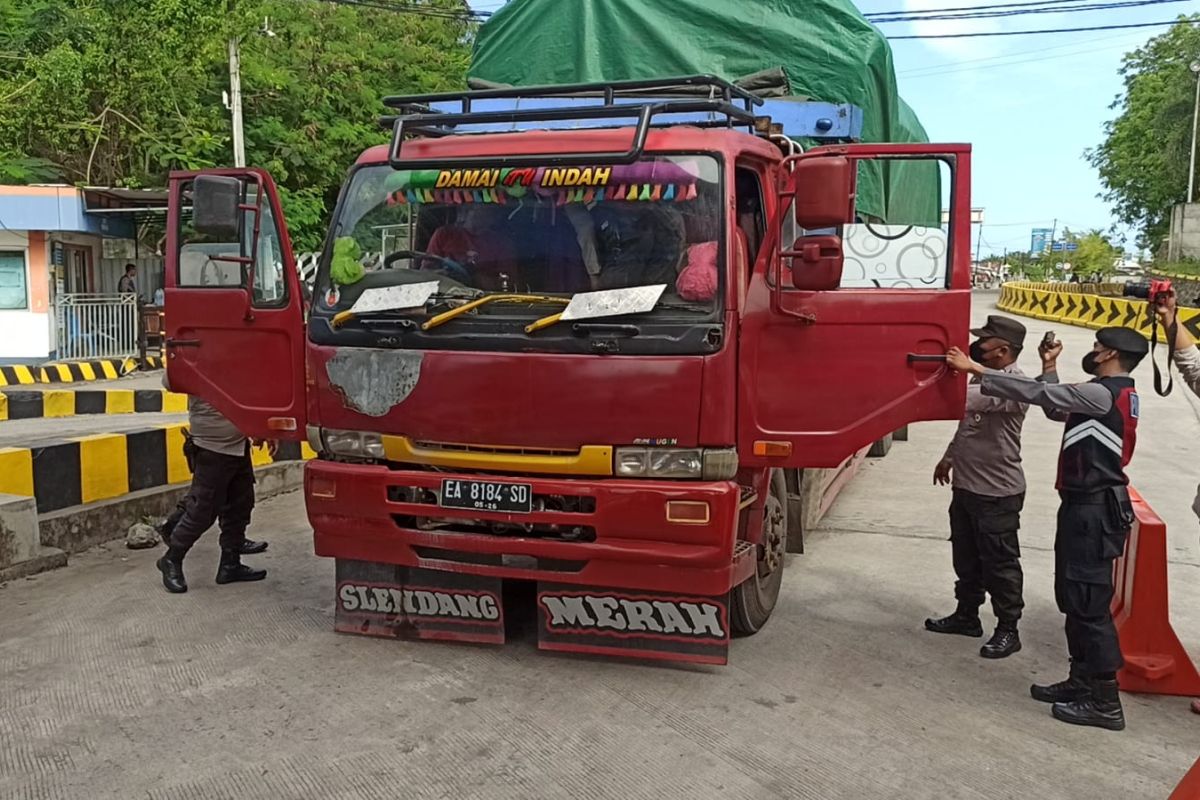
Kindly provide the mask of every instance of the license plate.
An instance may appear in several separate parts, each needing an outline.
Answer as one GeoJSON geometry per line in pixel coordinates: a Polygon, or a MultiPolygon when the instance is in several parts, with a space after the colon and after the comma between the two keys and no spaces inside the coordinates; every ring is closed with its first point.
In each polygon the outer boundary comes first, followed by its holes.
{"type": "Polygon", "coordinates": [[[485,511],[519,513],[530,513],[532,509],[532,486],[528,484],[507,483],[454,479],[444,479],[442,483],[441,502],[442,507],[485,511]]]}

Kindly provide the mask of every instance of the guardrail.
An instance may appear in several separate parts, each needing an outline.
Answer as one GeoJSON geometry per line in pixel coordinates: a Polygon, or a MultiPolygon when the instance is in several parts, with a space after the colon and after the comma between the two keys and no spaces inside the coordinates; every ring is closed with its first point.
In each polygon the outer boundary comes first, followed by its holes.
{"type": "MultiPolygon", "coordinates": [[[[1089,293],[1081,289],[1071,290],[1070,286],[1087,287],[1082,284],[1046,284],[1026,282],[1011,282],[1003,285],[997,306],[1000,310],[1028,317],[1097,329],[1110,326],[1120,326],[1135,329],[1145,337],[1150,338],[1152,316],[1148,302],[1143,300],[1089,293]]],[[[1200,338],[1200,308],[1180,308],[1179,321],[1194,338],[1200,338]]],[[[1157,341],[1165,343],[1163,331],[1159,328],[1157,341]]]]}
{"type": "Polygon", "coordinates": [[[62,294],[57,297],[55,303],[57,349],[60,360],[69,361],[132,357],[138,354],[139,324],[138,297],[133,294],[62,294]]]}

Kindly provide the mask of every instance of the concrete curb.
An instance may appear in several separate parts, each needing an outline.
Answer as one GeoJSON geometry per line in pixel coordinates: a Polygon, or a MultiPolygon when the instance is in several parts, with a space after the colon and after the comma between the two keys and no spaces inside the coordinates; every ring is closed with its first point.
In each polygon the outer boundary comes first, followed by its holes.
{"type": "MultiPolygon", "coordinates": [[[[40,551],[31,557],[0,569],[0,584],[64,566],[68,563],[69,554],[80,553],[94,546],[124,539],[129,527],[148,518],[166,517],[189,488],[184,485],[159,487],[135,492],[104,502],[61,509],[53,513],[37,516],[37,531],[40,542],[40,551]]],[[[256,469],[256,500],[261,501],[274,496],[297,490],[303,485],[304,464],[300,462],[282,462],[269,464],[256,469]]]]}
{"type": "MultiPolygon", "coordinates": [[[[112,434],[103,434],[41,442],[26,448],[0,448],[0,493],[36,498],[37,511],[41,515],[68,508],[112,499],[143,490],[186,483],[192,476],[182,452],[184,422],[112,434]]],[[[273,459],[265,447],[255,448],[252,455],[256,467],[276,462],[304,460],[316,456],[307,443],[283,442],[273,459]]]]}
{"type": "Polygon", "coordinates": [[[0,421],[25,419],[66,417],[99,414],[162,413],[187,413],[187,396],[162,389],[137,390],[121,389],[94,389],[90,390],[52,389],[41,391],[6,390],[0,390],[0,421]]]}
{"type": "MultiPolygon", "coordinates": [[[[164,486],[133,492],[117,498],[101,502],[64,508],[48,514],[40,515],[38,521],[42,544],[70,553],[78,553],[96,545],[124,538],[129,527],[148,518],[166,517],[188,490],[187,484],[179,486],[164,486]]],[[[256,499],[260,501],[273,496],[300,488],[303,482],[304,463],[297,461],[270,464],[256,469],[256,499]]]]}
{"type": "Polygon", "coordinates": [[[163,359],[157,356],[147,356],[143,361],[133,358],[106,359],[89,361],[56,363],[39,366],[11,365],[0,365],[0,387],[42,384],[80,382],[100,380],[113,380],[141,369],[162,369],[163,359]]]}

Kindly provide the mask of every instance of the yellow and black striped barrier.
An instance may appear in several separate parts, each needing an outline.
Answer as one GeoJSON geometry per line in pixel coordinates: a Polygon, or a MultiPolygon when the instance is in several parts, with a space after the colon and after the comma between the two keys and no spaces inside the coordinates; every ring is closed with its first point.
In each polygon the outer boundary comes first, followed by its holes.
{"type": "Polygon", "coordinates": [[[114,380],[141,369],[161,369],[163,365],[162,357],[148,357],[142,360],[131,358],[56,363],[38,366],[12,365],[0,365],[0,387],[58,383],[83,382],[101,380],[114,380]]]}
{"type": "MultiPolygon", "coordinates": [[[[1136,330],[1148,339],[1151,334],[1152,313],[1148,303],[1144,300],[1084,293],[1065,289],[1069,285],[1011,282],[1003,285],[997,307],[1004,311],[1028,317],[1097,329],[1110,326],[1127,327],[1136,330]],[[1052,285],[1054,289],[1041,288],[1052,285]]],[[[1180,308],[1179,321],[1194,338],[1200,338],[1200,308],[1180,308]]],[[[1165,343],[1164,333],[1159,329],[1158,340],[1165,343]]]]}
{"type": "MultiPolygon", "coordinates": [[[[103,434],[37,443],[27,448],[0,448],[0,492],[35,498],[39,514],[73,506],[111,499],[139,490],[187,482],[192,476],[182,452],[184,423],[180,423],[115,434],[103,434]]],[[[273,459],[266,447],[255,448],[252,453],[255,466],[286,461],[306,460],[316,455],[306,443],[282,442],[273,459]]]]}
{"type": "Polygon", "coordinates": [[[0,390],[0,421],[25,419],[52,418],[99,414],[164,413],[185,413],[187,409],[187,396],[162,389],[137,390],[115,389],[72,390],[68,389],[47,389],[43,390],[0,390]]]}

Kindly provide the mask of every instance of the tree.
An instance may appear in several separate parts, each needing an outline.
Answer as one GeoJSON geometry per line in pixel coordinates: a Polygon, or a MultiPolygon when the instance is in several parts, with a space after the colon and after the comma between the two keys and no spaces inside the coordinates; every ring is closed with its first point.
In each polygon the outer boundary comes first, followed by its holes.
{"type": "Polygon", "coordinates": [[[1073,273],[1085,278],[1095,275],[1106,278],[1115,273],[1115,263],[1121,253],[1100,230],[1093,230],[1081,236],[1073,236],[1071,240],[1078,249],[1067,254],[1073,273]]]}
{"type": "Polygon", "coordinates": [[[1196,76],[1190,72],[1189,64],[1200,58],[1200,27],[1194,26],[1200,15],[1184,17],[1170,29],[1124,57],[1121,72],[1124,79],[1124,91],[1110,106],[1121,113],[1105,125],[1105,140],[1084,155],[1099,172],[1105,191],[1102,197],[1113,204],[1120,221],[1139,230],[1139,246],[1155,249],[1167,234],[1171,207],[1185,199],[1188,175],[1192,117],[1196,76]]]}
{"type": "MultiPolygon", "coordinates": [[[[169,171],[231,164],[231,122],[221,98],[228,85],[227,40],[240,36],[247,163],[268,168],[281,186],[289,226],[298,249],[315,249],[345,173],[361,150],[388,138],[378,123],[383,95],[452,89],[464,84],[473,24],[452,14],[429,16],[309,0],[33,0],[0,0],[0,182],[62,181],[75,184],[162,186],[169,171]],[[269,18],[273,37],[255,34],[269,18]]],[[[421,5],[456,12],[466,11],[464,0],[425,0],[421,5]]]]}

